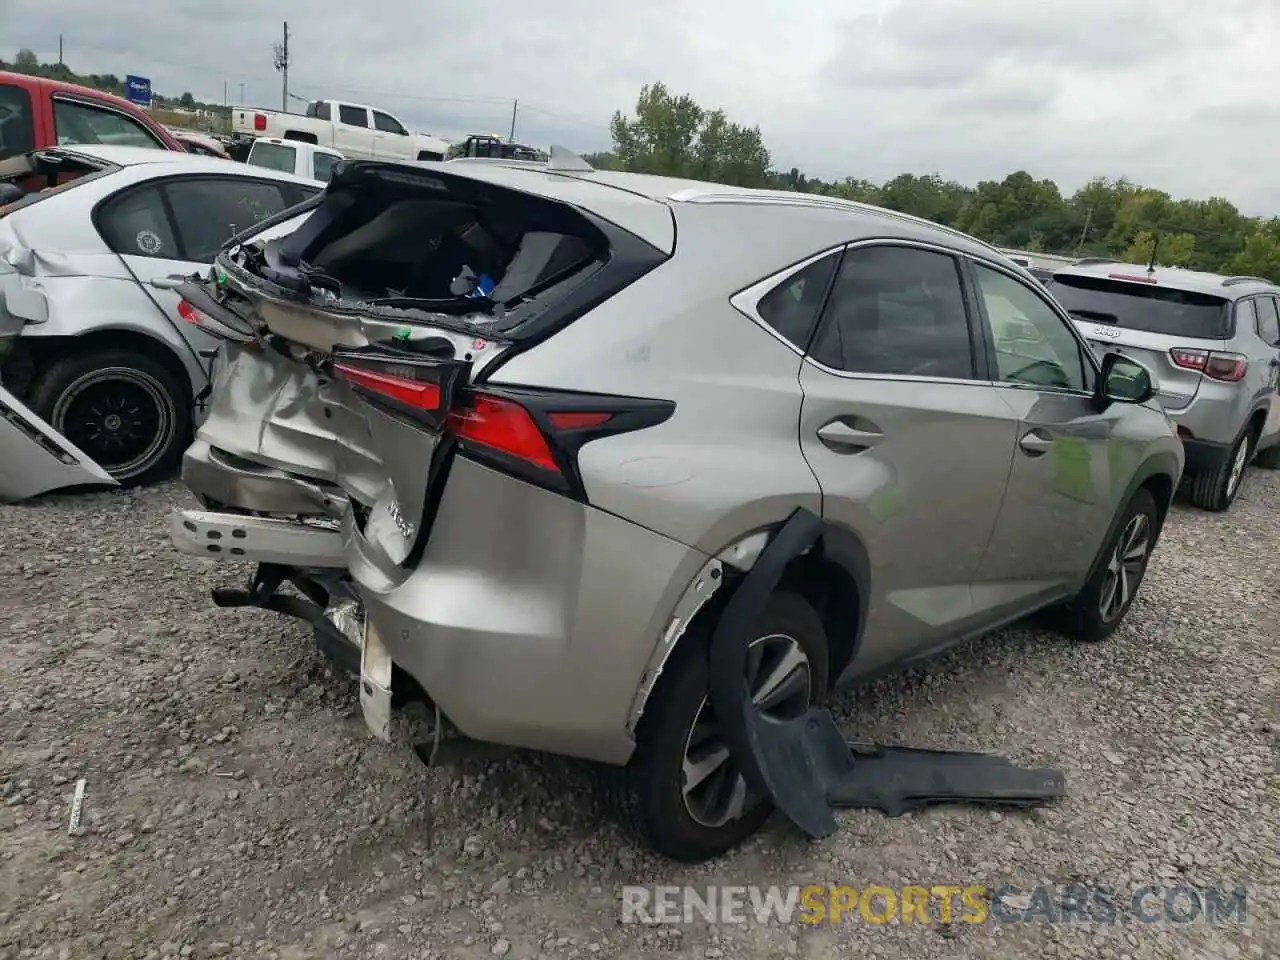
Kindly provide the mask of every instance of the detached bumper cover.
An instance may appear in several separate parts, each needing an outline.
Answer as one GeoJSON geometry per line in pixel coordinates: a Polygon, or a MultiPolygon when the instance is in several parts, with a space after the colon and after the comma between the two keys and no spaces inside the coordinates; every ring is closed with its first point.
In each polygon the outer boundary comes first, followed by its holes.
{"type": "Polygon", "coordinates": [[[117,487],[117,483],[107,472],[0,385],[0,503],[15,503],[43,493],[74,487],[117,487]]]}

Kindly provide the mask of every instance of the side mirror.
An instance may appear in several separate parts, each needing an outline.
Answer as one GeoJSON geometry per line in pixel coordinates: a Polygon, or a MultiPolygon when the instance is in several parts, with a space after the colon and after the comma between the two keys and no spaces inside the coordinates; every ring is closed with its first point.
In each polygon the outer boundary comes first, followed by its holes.
{"type": "Polygon", "coordinates": [[[1103,358],[1102,369],[1098,380],[1097,397],[1103,407],[1112,402],[1135,404],[1145,403],[1155,396],[1155,385],[1150,371],[1140,363],[1119,353],[1109,353],[1103,358]]]}

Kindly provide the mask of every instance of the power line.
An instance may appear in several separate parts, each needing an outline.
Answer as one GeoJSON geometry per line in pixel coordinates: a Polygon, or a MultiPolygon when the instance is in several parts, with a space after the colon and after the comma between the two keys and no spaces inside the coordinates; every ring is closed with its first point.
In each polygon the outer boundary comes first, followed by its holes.
{"type": "MultiPolygon", "coordinates": [[[[442,95],[438,96],[380,90],[351,86],[326,80],[320,81],[294,76],[294,88],[352,94],[364,97],[392,99],[420,103],[495,105],[513,103],[514,98],[507,96],[486,95],[482,96],[442,95]]],[[[241,88],[241,105],[244,100],[244,86],[249,82],[270,83],[274,80],[264,75],[229,70],[225,67],[188,59],[167,58],[148,54],[147,59],[154,63],[189,71],[193,70],[238,82],[241,88]]],[[[593,119],[562,110],[553,110],[525,101],[518,103],[518,110],[530,110],[541,115],[596,129],[608,126],[608,120],[593,119]]],[[[284,110],[288,110],[288,68],[292,63],[292,51],[287,50],[288,30],[286,22],[282,41],[273,45],[273,67],[282,74],[284,110]]],[[[120,53],[118,48],[76,41],[73,47],[116,55],[120,53]]]]}

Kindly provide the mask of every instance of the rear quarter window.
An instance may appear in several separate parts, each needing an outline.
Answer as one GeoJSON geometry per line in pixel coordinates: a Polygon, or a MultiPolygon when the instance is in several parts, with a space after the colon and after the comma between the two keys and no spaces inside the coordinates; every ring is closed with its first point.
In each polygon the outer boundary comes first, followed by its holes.
{"type": "Polygon", "coordinates": [[[247,161],[248,165],[290,173],[294,172],[296,161],[296,148],[280,144],[274,144],[259,140],[255,143],[251,150],[247,161]]]}
{"type": "Polygon", "coordinates": [[[1149,285],[1100,277],[1057,274],[1046,284],[1054,298],[1077,320],[1121,327],[1125,329],[1193,339],[1228,339],[1232,335],[1233,323],[1230,301],[1226,298],[1154,284],[1149,285]]]}

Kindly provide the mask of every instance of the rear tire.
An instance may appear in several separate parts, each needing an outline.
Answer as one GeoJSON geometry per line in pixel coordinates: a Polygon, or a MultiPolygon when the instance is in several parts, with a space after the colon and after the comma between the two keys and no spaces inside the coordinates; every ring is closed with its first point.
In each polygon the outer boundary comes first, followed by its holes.
{"type": "MultiPolygon", "coordinates": [[[[722,855],[755,833],[772,813],[772,805],[740,784],[731,758],[725,760],[692,789],[686,791],[687,771],[707,768],[707,757],[718,757],[709,697],[708,629],[683,638],[662,674],[638,727],[636,751],[627,767],[598,767],[596,785],[607,812],[638,840],[669,859],[694,864],[722,855]],[[740,814],[721,820],[733,807],[731,798],[741,796],[745,793],[740,814]]],[[[794,593],[774,593],[757,629],[754,644],[767,660],[759,675],[766,676],[775,657],[804,657],[808,688],[776,711],[782,717],[798,716],[826,695],[828,680],[828,644],[821,620],[808,602],[794,593]]]]}
{"type": "Polygon", "coordinates": [[[147,483],[173,473],[189,440],[193,421],[189,391],[162,363],[144,354],[125,350],[103,350],[68,356],[49,365],[35,376],[30,392],[30,407],[56,430],[93,459],[125,489],[147,483]]]}
{"type": "Polygon", "coordinates": [[[1223,512],[1232,505],[1243,483],[1244,470],[1248,463],[1257,432],[1251,427],[1246,427],[1221,463],[1214,469],[1192,477],[1190,495],[1192,503],[1199,508],[1215,512],[1223,512]]]}
{"type": "Polygon", "coordinates": [[[1081,642],[1099,642],[1109,637],[1122,622],[1138,592],[1144,579],[1152,548],[1160,530],[1160,513],[1153,495],[1144,488],[1137,491],[1125,509],[1115,532],[1108,540],[1096,569],[1083,589],[1064,611],[1062,627],[1069,636],[1081,642]],[[1141,555],[1136,553],[1141,545],[1141,555]]]}

